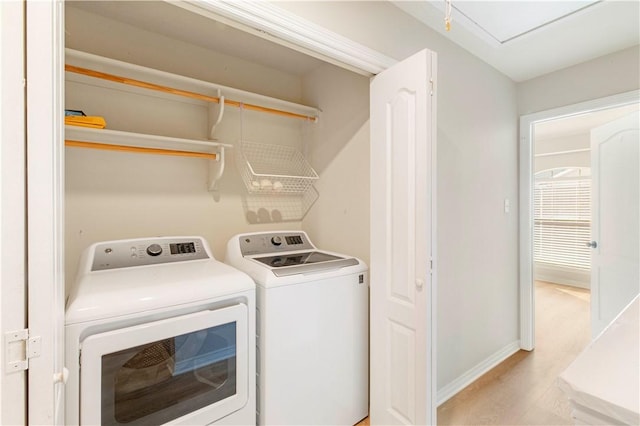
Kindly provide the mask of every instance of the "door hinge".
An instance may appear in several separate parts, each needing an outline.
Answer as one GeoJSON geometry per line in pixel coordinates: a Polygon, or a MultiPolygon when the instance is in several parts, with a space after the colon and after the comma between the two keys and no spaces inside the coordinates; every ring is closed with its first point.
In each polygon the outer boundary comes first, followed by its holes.
{"type": "Polygon", "coordinates": [[[433,96],[434,94],[434,82],[432,78],[429,80],[430,88],[430,96],[433,96]]]}
{"type": "Polygon", "coordinates": [[[29,367],[29,359],[39,357],[41,353],[41,336],[30,336],[28,328],[4,333],[4,342],[6,365],[6,372],[15,372],[27,370],[29,367]]]}

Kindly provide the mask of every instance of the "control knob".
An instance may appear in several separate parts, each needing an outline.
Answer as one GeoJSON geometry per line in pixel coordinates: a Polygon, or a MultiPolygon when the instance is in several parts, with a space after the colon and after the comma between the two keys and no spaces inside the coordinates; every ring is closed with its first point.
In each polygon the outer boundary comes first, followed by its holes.
{"type": "Polygon", "coordinates": [[[147,247],[146,252],[151,256],[157,256],[161,254],[162,252],[162,247],[158,244],[151,244],[151,245],[147,247]]]}
{"type": "Polygon", "coordinates": [[[280,246],[282,243],[282,238],[279,236],[275,236],[271,238],[271,243],[276,246],[280,246]]]}

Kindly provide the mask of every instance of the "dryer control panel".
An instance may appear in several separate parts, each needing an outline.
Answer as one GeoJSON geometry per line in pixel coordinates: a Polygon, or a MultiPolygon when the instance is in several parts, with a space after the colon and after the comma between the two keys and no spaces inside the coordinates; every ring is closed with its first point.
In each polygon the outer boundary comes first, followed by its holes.
{"type": "Polygon", "coordinates": [[[157,264],[177,262],[200,259],[207,259],[211,257],[208,252],[205,241],[200,237],[158,237],[158,238],[123,240],[100,243],[93,246],[89,254],[93,256],[91,271],[96,271],[157,264]]]}
{"type": "Polygon", "coordinates": [[[240,248],[242,256],[281,252],[299,250],[311,250],[315,249],[304,232],[300,231],[293,231],[289,232],[276,232],[270,233],[248,234],[242,235],[239,239],[240,248]]]}

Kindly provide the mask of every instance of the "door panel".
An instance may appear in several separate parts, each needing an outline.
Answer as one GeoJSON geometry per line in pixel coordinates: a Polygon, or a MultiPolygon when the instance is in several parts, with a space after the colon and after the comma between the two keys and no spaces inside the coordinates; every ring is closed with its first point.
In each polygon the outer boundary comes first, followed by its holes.
{"type": "Polygon", "coordinates": [[[413,330],[395,322],[389,321],[389,362],[390,392],[390,407],[395,417],[402,419],[404,424],[415,424],[415,391],[416,379],[415,372],[416,368],[415,339],[416,334],[413,330]]]}
{"type": "Polygon", "coordinates": [[[592,253],[592,303],[591,307],[592,323],[592,337],[596,337],[640,291],[640,113],[635,113],[595,129],[591,132],[592,176],[592,238],[597,244],[592,253]]]}
{"type": "Polygon", "coordinates": [[[375,77],[371,84],[371,272],[370,278],[371,310],[371,424],[433,424],[435,420],[435,383],[432,339],[434,326],[433,303],[434,282],[431,276],[430,264],[435,237],[432,226],[434,206],[433,202],[435,135],[435,100],[430,82],[434,80],[435,54],[425,50],[392,67],[375,77]]]}

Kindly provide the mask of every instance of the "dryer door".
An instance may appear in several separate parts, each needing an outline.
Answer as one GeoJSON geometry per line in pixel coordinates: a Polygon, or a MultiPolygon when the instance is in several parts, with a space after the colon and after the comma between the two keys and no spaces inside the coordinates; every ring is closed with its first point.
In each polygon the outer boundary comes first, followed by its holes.
{"type": "Polygon", "coordinates": [[[208,424],[237,410],[246,404],[248,397],[248,311],[245,305],[241,304],[221,309],[204,311],[93,335],[83,340],[81,352],[80,388],[81,392],[80,424],[114,425],[163,424],[167,422],[189,424],[208,424]]]}

